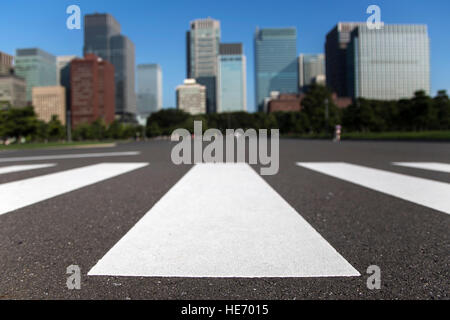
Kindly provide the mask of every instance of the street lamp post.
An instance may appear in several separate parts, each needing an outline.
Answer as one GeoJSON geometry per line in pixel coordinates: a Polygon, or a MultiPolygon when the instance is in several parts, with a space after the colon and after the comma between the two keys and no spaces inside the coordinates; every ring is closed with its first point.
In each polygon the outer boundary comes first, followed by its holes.
{"type": "Polygon", "coordinates": [[[326,133],[328,133],[328,129],[329,113],[329,101],[327,97],[325,100],[325,125],[326,133]]]}
{"type": "Polygon", "coordinates": [[[69,108],[67,111],[66,123],[67,135],[67,142],[72,142],[71,122],[71,111],[69,108]]]}

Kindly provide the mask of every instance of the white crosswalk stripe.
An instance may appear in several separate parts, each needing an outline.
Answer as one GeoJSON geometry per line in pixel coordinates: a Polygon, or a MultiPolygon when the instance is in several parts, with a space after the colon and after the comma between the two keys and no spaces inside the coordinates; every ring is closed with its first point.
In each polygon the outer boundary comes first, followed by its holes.
{"type": "Polygon", "coordinates": [[[0,163],[11,162],[20,162],[50,160],[76,159],[95,158],[111,157],[130,156],[135,156],[140,154],[140,152],[134,151],[129,152],[119,152],[97,153],[71,154],[53,155],[40,156],[18,157],[10,157],[0,158],[0,163]]]}
{"type": "Polygon", "coordinates": [[[274,190],[247,164],[198,164],[190,171],[87,273],[92,276],[204,277],[237,277],[248,278],[271,277],[341,277],[360,276],[359,272],[348,262],[274,190]]]}
{"type": "Polygon", "coordinates": [[[6,174],[11,173],[24,171],[33,170],[46,168],[56,166],[56,164],[37,164],[35,165],[19,165],[3,167],[0,167],[0,175],[2,174],[6,174]]]}
{"type": "Polygon", "coordinates": [[[450,164],[445,163],[429,162],[394,162],[393,164],[397,166],[400,166],[412,168],[427,170],[443,172],[448,173],[450,173],[450,164]]]}
{"type": "Polygon", "coordinates": [[[103,163],[94,165],[50,174],[23,180],[2,184],[0,186],[0,215],[58,196],[116,176],[147,166],[149,163],[103,163]]]}
{"type": "Polygon", "coordinates": [[[425,179],[361,166],[352,164],[331,162],[327,163],[297,163],[297,165],[306,168],[346,181],[377,191],[430,208],[449,214],[450,214],[450,184],[442,182],[425,179]]]}

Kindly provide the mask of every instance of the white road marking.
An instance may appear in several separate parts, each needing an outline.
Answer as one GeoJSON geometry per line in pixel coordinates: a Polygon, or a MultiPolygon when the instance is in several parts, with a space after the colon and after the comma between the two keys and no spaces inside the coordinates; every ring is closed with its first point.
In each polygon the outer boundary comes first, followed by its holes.
{"type": "Polygon", "coordinates": [[[377,191],[439,211],[450,214],[450,184],[386,171],[345,163],[297,163],[297,165],[340,179],[377,191]]]}
{"type": "Polygon", "coordinates": [[[278,277],[341,277],[360,276],[359,272],[348,263],[341,255],[247,164],[199,164],[195,166],[127,233],[89,272],[90,276],[193,277],[245,278],[278,277]]]}
{"type": "Polygon", "coordinates": [[[2,184],[0,186],[0,215],[49,199],[87,186],[144,167],[149,163],[102,163],[94,165],[50,174],[23,180],[2,184]]]}
{"type": "Polygon", "coordinates": [[[20,157],[0,158],[0,162],[12,162],[33,161],[48,160],[69,159],[90,158],[107,157],[130,156],[140,155],[140,152],[136,151],[130,152],[120,152],[98,153],[72,154],[53,155],[43,156],[20,157]]]}
{"type": "Polygon", "coordinates": [[[25,171],[39,169],[51,167],[56,166],[56,164],[38,164],[34,165],[19,165],[3,167],[0,167],[0,174],[5,174],[9,173],[25,171]]]}
{"type": "Polygon", "coordinates": [[[448,173],[450,173],[450,164],[445,163],[429,162],[421,162],[423,163],[415,162],[394,162],[393,165],[406,167],[415,168],[434,171],[438,171],[448,173]]]}

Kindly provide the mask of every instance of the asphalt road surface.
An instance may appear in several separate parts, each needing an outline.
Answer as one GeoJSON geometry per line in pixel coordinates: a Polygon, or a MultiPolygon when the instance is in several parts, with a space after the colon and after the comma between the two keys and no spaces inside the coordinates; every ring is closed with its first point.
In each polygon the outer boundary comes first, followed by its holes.
{"type": "Polygon", "coordinates": [[[273,176],[261,176],[258,165],[230,164],[173,165],[170,156],[173,145],[167,141],[136,142],[109,148],[6,151],[0,152],[0,299],[449,299],[450,287],[450,143],[344,142],[280,140],[280,172],[273,176]],[[69,290],[66,283],[68,278],[67,268],[73,264],[81,269],[81,289],[69,290]],[[371,290],[367,287],[368,267],[376,265],[381,269],[381,289],[371,290]]]}

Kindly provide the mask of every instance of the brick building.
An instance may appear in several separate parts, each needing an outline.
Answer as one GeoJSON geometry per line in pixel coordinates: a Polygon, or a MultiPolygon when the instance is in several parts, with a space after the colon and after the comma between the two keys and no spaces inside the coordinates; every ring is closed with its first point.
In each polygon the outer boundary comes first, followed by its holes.
{"type": "Polygon", "coordinates": [[[91,123],[100,118],[104,120],[106,124],[113,123],[115,116],[115,89],[114,66],[107,61],[100,58],[93,54],[86,54],[84,59],[74,59],[71,63],[70,81],[71,87],[71,118],[72,128],[75,128],[81,124],[86,123],[91,123]]]}
{"type": "Polygon", "coordinates": [[[297,112],[301,111],[302,107],[301,103],[304,97],[304,94],[276,94],[272,93],[272,98],[268,102],[268,109],[269,113],[281,111],[286,112],[297,112]]]}

